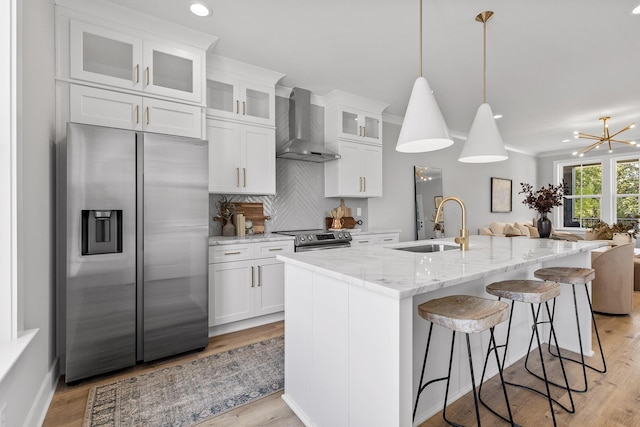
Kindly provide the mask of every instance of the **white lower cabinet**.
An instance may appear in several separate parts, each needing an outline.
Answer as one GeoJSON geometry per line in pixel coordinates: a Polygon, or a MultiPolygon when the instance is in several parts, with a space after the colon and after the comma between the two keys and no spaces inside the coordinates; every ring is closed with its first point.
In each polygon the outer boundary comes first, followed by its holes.
{"type": "Polygon", "coordinates": [[[195,106],[107,90],[92,87],[70,84],[70,121],[80,123],[134,130],[198,138],[202,138],[202,108],[195,106]]]}
{"type": "Polygon", "coordinates": [[[215,326],[263,315],[284,311],[284,264],[274,258],[277,253],[293,252],[293,241],[280,241],[278,242],[263,242],[232,245],[218,245],[209,247],[209,327],[215,326]]]}
{"type": "Polygon", "coordinates": [[[367,245],[387,243],[392,243],[399,242],[399,233],[381,233],[379,234],[368,234],[359,236],[357,235],[352,235],[351,247],[352,246],[367,245]]]}

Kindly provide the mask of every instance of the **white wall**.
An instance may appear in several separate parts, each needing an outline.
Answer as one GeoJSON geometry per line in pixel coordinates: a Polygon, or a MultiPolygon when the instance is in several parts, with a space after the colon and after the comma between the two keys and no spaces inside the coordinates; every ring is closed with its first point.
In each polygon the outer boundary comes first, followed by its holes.
{"type": "MultiPolygon", "coordinates": [[[[520,182],[537,183],[537,158],[509,151],[509,159],[503,162],[484,164],[465,164],[457,161],[464,143],[456,139],[454,145],[446,149],[425,153],[407,154],[394,151],[400,129],[399,125],[383,122],[383,197],[369,199],[369,227],[374,228],[402,228],[400,239],[404,241],[415,240],[414,211],[414,186],[413,165],[438,167],[442,169],[444,196],[459,196],[465,204],[467,212],[467,227],[471,234],[477,234],[479,227],[485,226],[494,221],[502,222],[531,220],[535,213],[522,204],[523,196],[518,194],[520,190],[520,182]],[[490,182],[491,177],[512,179],[512,213],[490,213],[490,182]]],[[[455,236],[461,226],[461,218],[460,209],[457,204],[449,202],[445,208],[445,230],[448,237],[455,236]]]]}
{"type": "Polygon", "coordinates": [[[40,331],[9,373],[0,384],[0,406],[7,403],[6,426],[39,425],[51,395],[55,378],[55,310],[54,265],[54,212],[53,145],[55,114],[54,71],[54,13],[53,2],[49,0],[22,0],[18,14],[18,56],[22,62],[18,77],[18,133],[19,157],[18,161],[19,197],[18,242],[22,258],[19,262],[18,281],[21,289],[19,306],[21,310],[22,326],[25,330],[36,328],[40,331]]]}

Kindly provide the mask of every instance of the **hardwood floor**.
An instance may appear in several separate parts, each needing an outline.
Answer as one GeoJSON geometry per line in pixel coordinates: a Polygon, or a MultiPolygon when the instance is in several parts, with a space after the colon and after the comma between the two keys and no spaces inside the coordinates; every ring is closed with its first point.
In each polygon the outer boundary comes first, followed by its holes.
{"type": "MultiPolygon", "coordinates": [[[[604,375],[588,370],[589,392],[572,394],[577,409],[575,414],[569,414],[555,407],[556,418],[559,426],[640,426],[640,413],[637,409],[640,404],[640,361],[640,292],[634,292],[634,312],[628,316],[596,315],[607,362],[608,372],[604,375]]],[[[100,376],[69,387],[61,380],[44,421],[44,426],[81,426],[89,389],[94,385],[111,382],[117,379],[205,356],[284,334],[283,321],[273,324],[212,338],[207,349],[202,352],[134,367],[109,375],[100,376]]],[[[295,427],[303,425],[280,397],[282,393],[277,393],[203,423],[199,426],[272,426],[295,427]]],[[[515,421],[524,426],[552,425],[547,400],[528,391],[509,386],[508,391],[515,421]]],[[[470,393],[448,406],[448,418],[465,425],[475,425],[472,395],[470,393]]],[[[530,375],[523,373],[523,359],[506,370],[505,375],[509,380],[530,385],[541,384],[530,375]]],[[[499,384],[494,377],[482,387],[485,401],[502,409],[499,384]]],[[[508,425],[481,407],[482,425],[508,425]]],[[[421,425],[422,427],[447,426],[439,413],[421,425]]],[[[570,378],[575,379],[580,378],[581,372],[575,364],[569,363],[567,367],[570,378]]],[[[545,361],[553,371],[551,375],[558,374],[559,370],[556,359],[546,356],[545,361]]],[[[555,389],[552,394],[562,402],[568,404],[567,396],[555,389]]],[[[590,362],[597,365],[599,358],[595,355],[590,362]]]]}

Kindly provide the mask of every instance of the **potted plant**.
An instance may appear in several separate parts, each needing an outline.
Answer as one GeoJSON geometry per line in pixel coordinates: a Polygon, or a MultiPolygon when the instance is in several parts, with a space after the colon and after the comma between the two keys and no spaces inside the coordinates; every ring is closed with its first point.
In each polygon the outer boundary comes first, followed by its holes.
{"type": "Polygon", "coordinates": [[[564,195],[570,192],[568,186],[563,180],[562,183],[557,185],[550,184],[534,191],[532,185],[525,183],[520,183],[522,190],[517,194],[525,194],[524,204],[530,208],[535,210],[541,215],[541,219],[537,221],[537,226],[540,237],[548,237],[551,233],[551,222],[546,215],[555,207],[562,205],[564,195]]]}

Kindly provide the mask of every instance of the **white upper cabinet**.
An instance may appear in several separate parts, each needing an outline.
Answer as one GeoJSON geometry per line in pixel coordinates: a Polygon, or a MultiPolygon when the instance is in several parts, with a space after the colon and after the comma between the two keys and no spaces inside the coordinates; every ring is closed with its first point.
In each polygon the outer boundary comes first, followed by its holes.
{"type": "Polygon", "coordinates": [[[207,115],[238,121],[268,126],[275,126],[275,84],[285,75],[215,55],[209,55],[207,69],[207,84],[206,91],[207,115]]]}
{"type": "Polygon", "coordinates": [[[373,144],[382,144],[382,112],[389,105],[376,101],[339,91],[335,89],[324,97],[326,103],[325,112],[325,131],[327,140],[345,139],[373,144]]]}
{"type": "Polygon", "coordinates": [[[176,42],[164,43],[148,40],[122,32],[112,30],[81,21],[70,20],[70,78],[76,79],[164,96],[197,103],[203,103],[203,74],[205,55],[203,50],[184,45],[177,46],[176,42]]]}
{"type": "Polygon", "coordinates": [[[227,194],[275,194],[275,129],[249,125],[217,119],[208,118],[206,127],[209,144],[209,192],[227,194]]]}
{"type": "Polygon", "coordinates": [[[342,156],[339,160],[325,162],[325,197],[382,197],[382,113],[387,104],[335,90],[325,96],[325,128],[326,146],[342,156]]]}

